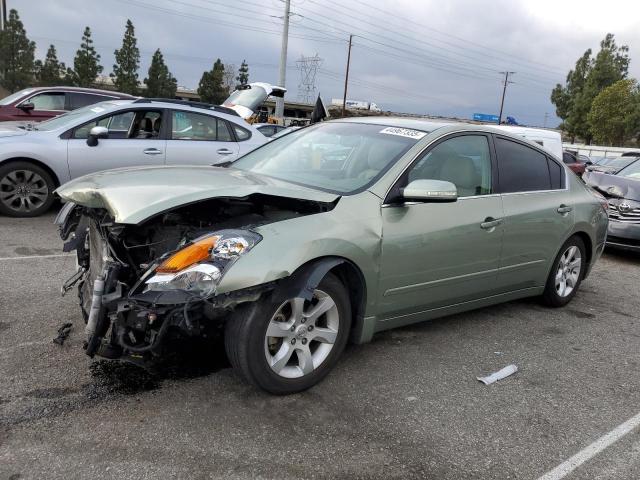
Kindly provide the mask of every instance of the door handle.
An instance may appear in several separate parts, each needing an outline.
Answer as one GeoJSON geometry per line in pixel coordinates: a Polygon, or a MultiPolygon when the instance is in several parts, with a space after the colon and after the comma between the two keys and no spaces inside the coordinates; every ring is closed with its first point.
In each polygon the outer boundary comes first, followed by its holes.
{"type": "Polygon", "coordinates": [[[564,204],[561,204],[557,209],[557,213],[558,213],[564,216],[571,212],[573,208],[564,204]]]}
{"type": "Polygon", "coordinates": [[[233,154],[233,151],[229,149],[226,148],[222,148],[217,150],[217,153],[221,155],[229,155],[233,154]]]}
{"type": "Polygon", "coordinates": [[[501,218],[496,219],[492,217],[487,217],[480,225],[481,228],[485,230],[492,231],[496,226],[500,225],[503,221],[503,219],[501,218]]]}
{"type": "Polygon", "coordinates": [[[143,149],[143,153],[149,155],[157,155],[162,154],[162,151],[156,148],[148,148],[144,150],[143,149]]]}

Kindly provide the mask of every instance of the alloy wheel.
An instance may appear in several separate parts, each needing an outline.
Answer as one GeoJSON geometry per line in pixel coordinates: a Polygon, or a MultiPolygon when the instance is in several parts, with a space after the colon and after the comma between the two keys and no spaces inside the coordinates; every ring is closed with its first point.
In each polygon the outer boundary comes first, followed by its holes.
{"type": "Polygon", "coordinates": [[[38,174],[30,170],[22,169],[9,171],[5,176],[0,179],[0,202],[9,209],[18,212],[31,212],[39,208],[46,202],[49,195],[49,189],[45,180],[38,174]]]}
{"type": "Polygon", "coordinates": [[[277,310],[271,319],[266,330],[264,347],[267,361],[272,370],[277,374],[286,378],[297,378],[310,374],[326,360],[335,344],[340,326],[339,312],[335,301],[326,293],[320,290],[315,290],[312,300],[308,301],[301,298],[295,298],[285,301],[277,310]]]}
{"type": "Polygon", "coordinates": [[[580,250],[577,246],[573,245],[567,248],[560,258],[557,271],[555,278],[555,286],[557,294],[561,297],[567,297],[574,291],[580,277],[581,269],[581,254],[580,250]]]}

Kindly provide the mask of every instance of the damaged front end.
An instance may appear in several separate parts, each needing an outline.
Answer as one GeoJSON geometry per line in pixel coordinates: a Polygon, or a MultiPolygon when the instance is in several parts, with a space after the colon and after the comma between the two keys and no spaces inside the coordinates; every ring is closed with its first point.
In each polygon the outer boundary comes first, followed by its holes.
{"type": "Polygon", "coordinates": [[[118,224],[105,209],[84,207],[70,202],[63,207],[57,219],[65,251],[76,250],[79,270],[63,285],[63,294],[77,284],[79,302],[86,325],[86,353],[112,359],[123,359],[146,365],[160,359],[171,338],[210,338],[219,335],[229,314],[240,304],[257,300],[275,287],[273,282],[219,294],[215,291],[225,274],[237,260],[259,244],[262,238],[255,230],[259,226],[331,209],[333,205],[320,202],[254,194],[243,198],[216,198],[183,206],[155,216],[139,224],[118,224]]]}

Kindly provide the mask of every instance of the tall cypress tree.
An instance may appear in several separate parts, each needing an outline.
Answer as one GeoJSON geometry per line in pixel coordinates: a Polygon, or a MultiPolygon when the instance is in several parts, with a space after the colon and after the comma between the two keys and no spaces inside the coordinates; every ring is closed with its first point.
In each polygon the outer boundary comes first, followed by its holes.
{"type": "Polygon", "coordinates": [[[248,83],[249,79],[249,70],[248,65],[244,59],[239,69],[238,70],[238,75],[236,78],[238,85],[245,85],[248,83]]]}
{"type": "Polygon", "coordinates": [[[100,64],[100,56],[96,51],[93,45],[90,28],[86,26],[82,38],[80,49],[77,50],[74,60],[74,69],[67,72],[71,78],[74,85],[82,87],[90,87],[94,85],[97,77],[104,69],[100,64]]]}
{"type": "Polygon", "coordinates": [[[218,104],[222,103],[228,97],[228,92],[223,83],[224,77],[224,66],[221,60],[217,59],[213,66],[212,70],[203,72],[203,74],[199,83],[198,94],[203,102],[218,104]]]}
{"type": "Polygon", "coordinates": [[[9,13],[9,17],[4,30],[0,31],[0,84],[10,92],[14,92],[27,86],[32,83],[34,71],[34,62],[35,42],[31,41],[27,38],[26,32],[20,19],[18,13],[15,9],[11,9],[9,13]]]}
{"type": "Polygon", "coordinates": [[[164,61],[164,58],[159,48],[154,53],[148,72],[148,77],[143,80],[146,87],[145,96],[153,98],[171,98],[175,97],[177,88],[177,80],[173,77],[164,61]]]}
{"type": "Polygon", "coordinates": [[[113,67],[113,72],[111,76],[118,91],[135,95],[138,93],[138,71],[140,59],[140,54],[135,36],[134,27],[131,20],[127,20],[126,28],[123,39],[122,47],[114,52],[116,63],[113,67]]]}
{"type": "Polygon", "coordinates": [[[43,63],[39,59],[35,63],[35,74],[37,83],[42,86],[47,86],[60,85],[66,83],[66,68],[64,63],[58,61],[56,50],[54,45],[50,45],[43,63]]]}

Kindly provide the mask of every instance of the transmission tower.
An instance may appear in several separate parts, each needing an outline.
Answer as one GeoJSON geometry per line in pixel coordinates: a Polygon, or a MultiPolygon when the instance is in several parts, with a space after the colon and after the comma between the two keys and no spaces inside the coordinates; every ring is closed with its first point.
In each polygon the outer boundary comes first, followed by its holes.
{"type": "Polygon", "coordinates": [[[315,83],[318,69],[323,63],[323,59],[318,56],[318,53],[313,56],[301,56],[299,60],[296,61],[296,66],[300,73],[300,81],[298,87],[298,100],[305,103],[312,103],[315,99],[316,87],[315,83]]]}

